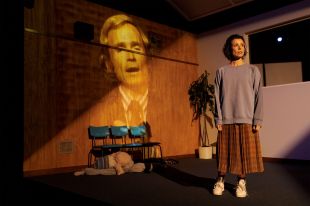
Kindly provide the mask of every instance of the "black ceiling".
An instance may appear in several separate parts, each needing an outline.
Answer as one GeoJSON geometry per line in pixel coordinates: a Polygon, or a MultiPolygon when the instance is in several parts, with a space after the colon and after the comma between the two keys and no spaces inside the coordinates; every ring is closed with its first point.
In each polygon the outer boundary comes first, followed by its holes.
{"type": "Polygon", "coordinates": [[[209,31],[235,22],[251,17],[270,11],[283,7],[293,3],[296,3],[303,0],[255,0],[211,15],[192,21],[188,20],[183,16],[166,0],[88,0],[88,1],[108,7],[133,15],[137,16],[156,22],[180,29],[197,34],[209,31]]]}

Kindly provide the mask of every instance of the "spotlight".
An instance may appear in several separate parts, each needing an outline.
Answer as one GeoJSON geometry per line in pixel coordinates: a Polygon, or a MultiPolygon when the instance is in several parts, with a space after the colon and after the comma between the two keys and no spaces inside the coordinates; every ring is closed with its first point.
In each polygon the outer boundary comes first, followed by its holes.
{"type": "Polygon", "coordinates": [[[282,37],[278,37],[277,40],[277,42],[282,42],[283,38],[282,37]]]}

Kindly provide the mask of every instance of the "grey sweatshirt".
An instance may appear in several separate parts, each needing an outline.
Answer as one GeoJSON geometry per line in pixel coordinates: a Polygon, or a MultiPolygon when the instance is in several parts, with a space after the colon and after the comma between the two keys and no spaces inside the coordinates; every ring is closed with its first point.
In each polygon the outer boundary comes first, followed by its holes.
{"type": "Polygon", "coordinates": [[[263,104],[261,86],[261,75],[257,67],[253,65],[248,64],[244,64],[236,67],[230,65],[226,65],[220,68],[216,71],[215,84],[215,98],[216,102],[215,119],[216,124],[232,124],[243,123],[257,125],[257,124],[262,125],[263,117],[263,104]]]}

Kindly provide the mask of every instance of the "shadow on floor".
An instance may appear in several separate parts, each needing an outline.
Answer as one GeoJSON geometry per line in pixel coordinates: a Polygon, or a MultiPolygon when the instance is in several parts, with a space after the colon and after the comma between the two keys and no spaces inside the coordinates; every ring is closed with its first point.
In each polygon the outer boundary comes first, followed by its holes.
{"type": "MultiPolygon", "coordinates": [[[[175,182],[181,185],[186,186],[200,187],[205,189],[209,191],[212,195],[212,190],[216,180],[212,178],[200,177],[191,174],[180,170],[172,166],[160,166],[162,167],[158,167],[153,171],[155,172],[161,176],[165,178],[175,182]]],[[[229,191],[230,193],[234,194],[234,185],[233,185],[229,183],[225,183],[225,190],[229,191]]]]}

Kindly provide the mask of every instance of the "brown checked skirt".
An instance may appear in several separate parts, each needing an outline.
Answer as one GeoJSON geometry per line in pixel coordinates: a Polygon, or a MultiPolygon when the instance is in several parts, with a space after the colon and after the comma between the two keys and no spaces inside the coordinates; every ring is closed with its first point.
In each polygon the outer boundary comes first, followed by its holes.
{"type": "Polygon", "coordinates": [[[226,125],[222,125],[222,131],[218,132],[217,147],[217,160],[218,172],[224,173],[228,172],[232,174],[238,175],[259,172],[263,172],[264,170],[262,158],[261,146],[259,138],[259,133],[252,130],[252,125],[248,124],[228,124],[226,125]]]}

